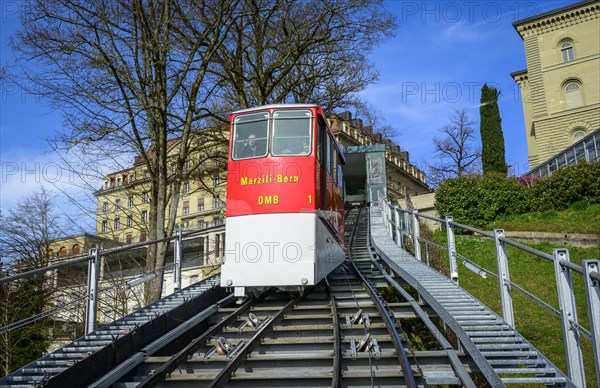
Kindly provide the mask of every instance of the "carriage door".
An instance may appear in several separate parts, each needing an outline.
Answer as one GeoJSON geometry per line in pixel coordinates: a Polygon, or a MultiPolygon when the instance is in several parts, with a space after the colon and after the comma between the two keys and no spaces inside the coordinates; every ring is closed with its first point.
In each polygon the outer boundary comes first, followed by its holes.
{"type": "Polygon", "coordinates": [[[326,147],[326,141],[327,133],[324,121],[321,117],[318,118],[317,133],[317,180],[316,185],[317,195],[317,209],[326,210],[327,177],[326,168],[328,162],[327,159],[328,151],[326,147]]]}

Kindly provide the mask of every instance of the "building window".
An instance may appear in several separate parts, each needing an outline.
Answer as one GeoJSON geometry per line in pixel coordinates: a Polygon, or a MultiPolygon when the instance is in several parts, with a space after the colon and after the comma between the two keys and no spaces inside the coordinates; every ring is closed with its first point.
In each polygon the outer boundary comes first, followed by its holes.
{"type": "Polygon", "coordinates": [[[205,207],[204,209],[204,198],[198,198],[198,204],[197,211],[204,211],[205,207]]]}
{"type": "Polygon", "coordinates": [[[106,220],[103,220],[102,223],[102,232],[107,232],[108,230],[108,224],[106,220]]]}
{"type": "Polygon", "coordinates": [[[59,250],[59,256],[62,257],[68,256],[67,255],[67,248],[65,247],[61,247],[59,250]]]}
{"type": "Polygon", "coordinates": [[[104,213],[108,212],[108,202],[104,202],[103,204],[103,208],[102,208],[104,213]]]}
{"type": "Polygon", "coordinates": [[[120,229],[120,218],[115,218],[114,221],[114,229],[116,230],[120,229]]]}
{"type": "Polygon", "coordinates": [[[77,244],[75,244],[72,248],[72,255],[79,255],[80,253],[80,246],[77,244]]]}
{"type": "Polygon", "coordinates": [[[213,208],[218,209],[216,208],[220,208],[221,204],[220,203],[220,199],[218,195],[216,195],[213,199],[213,208]]]}
{"type": "Polygon", "coordinates": [[[127,220],[127,227],[132,227],[133,225],[133,217],[132,215],[128,215],[127,220]]]}
{"type": "Polygon", "coordinates": [[[183,203],[183,214],[188,214],[190,213],[189,200],[184,200],[183,203]]]}
{"type": "Polygon", "coordinates": [[[219,177],[217,176],[218,177],[214,177],[213,180],[213,186],[216,188],[219,184],[219,177]]]}
{"type": "Polygon", "coordinates": [[[140,242],[145,242],[146,240],[146,233],[145,231],[141,231],[140,234],[140,242]]]}
{"type": "Polygon", "coordinates": [[[182,230],[188,230],[189,228],[189,221],[186,221],[182,222],[182,230]]]}
{"type": "Polygon", "coordinates": [[[183,192],[185,193],[189,193],[190,189],[190,185],[189,181],[184,183],[183,192]]]}
{"type": "Polygon", "coordinates": [[[585,130],[581,128],[577,128],[572,131],[572,143],[575,143],[583,139],[587,134],[585,130]]]}
{"type": "Polygon", "coordinates": [[[142,202],[146,203],[149,202],[149,196],[148,192],[144,192],[142,195],[142,202]]]}
{"type": "Polygon", "coordinates": [[[133,196],[129,196],[128,199],[128,207],[131,207],[129,208],[133,207],[134,203],[133,196]]]}
{"type": "Polygon", "coordinates": [[[198,230],[199,229],[201,229],[206,227],[206,224],[203,220],[199,220],[197,223],[198,230]]]}
{"type": "Polygon", "coordinates": [[[573,42],[570,40],[563,40],[560,44],[560,48],[563,61],[564,62],[568,62],[574,60],[573,46],[573,42]]]}
{"type": "Polygon", "coordinates": [[[129,178],[129,182],[135,182],[136,178],[136,176],[134,172],[132,173],[130,173],[129,178]]]}
{"type": "Polygon", "coordinates": [[[144,170],[144,173],[143,174],[144,178],[150,178],[150,172],[148,170],[144,170]]]}
{"type": "Polygon", "coordinates": [[[131,244],[132,242],[132,236],[131,234],[127,234],[126,237],[126,242],[127,244],[131,244]]]}
{"type": "Polygon", "coordinates": [[[569,80],[564,83],[563,88],[565,96],[565,100],[567,109],[574,108],[583,105],[582,89],[581,82],[577,80],[569,80]]]}
{"type": "Polygon", "coordinates": [[[148,215],[146,210],[144,210],[143,212],[142,210],[141,216],[142,222],[147,222],[148,220],[148,215]]]}
{"type": "Polygon", "coordinates": [[[177,164],[173,163],[171,165],[171,174],[174,175],[176,171],[176,165],[177,164]]]}
{"type": "Polygon", "coordinates": [[[116,199],[115,203],[115,207],[117,211],[118,210],[121,209],[121,201],[120,199],[116,199]]]}

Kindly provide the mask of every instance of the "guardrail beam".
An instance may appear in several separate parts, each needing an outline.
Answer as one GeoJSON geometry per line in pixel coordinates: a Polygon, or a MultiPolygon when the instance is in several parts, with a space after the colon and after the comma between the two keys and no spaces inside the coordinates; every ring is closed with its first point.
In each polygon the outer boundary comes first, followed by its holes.
{"type": "Polygon", "coordinates": [[[85,334],[87,335],[94,331],[96,327],[97,311],[98,289],[101,256],[100,253],[100,249],[95,248],[89,250],[89,255],[94,257],[88,262],[87,293],[86,313],[85,334]]]}
{"type": "Polygon", "coordinates": [[[496,249],[496,254],[498,270],[498,277],[500,289],[501,302],[503,315],[504,320],[514,328],[514,314],[511,288],[506,244],[501,239],[504,235],[504,229],[495,229],[494,233],[496,249]]]}
{"type": "Polygon", "coordinates": [[[571,269],[560,262],[570,262],[568,250],[562,248],[553,250],[554,263],[561,316],[564,342],[567,364],[570,378],[577,387],[585,387],[586,385],[583,358],[581,347],[581,339],[577,327],[578,321],[571,274],[571,269]]]}
{"type": "Polygon", "coordinates": [[[592,337],[592,343],[594,354],[596,372],[596,376],[600,376],[600,281],[591,278],[591,274],[594,273],[598,274],[600,271],[600,260],[583,260],[583,273],[586,296],[590,326],[590,330],[592,337]]]}
{"type": "Polygon", "coordinates": [[[182,238],[182,233],[181,229],[176,230],[177,238],[175,241],[174,254],[174,292],[181,290],[182,274],[182,251],[183,247],[182,238]]]}
{"type": "Polygon", "coordinates": [[[450,270],[450,279],[458,284],[458,270],[456,260],[456,248],[454,228],[453,223],[453,217],[446,217],[445,222],[446,222],[446,226],[448,245],[449,262],[450,270]]]}
{"type": "Polygon", "coordinates": [[[421,257],[420,236],[420,229],[418,217],[418,214],[416,210],[413,210],[412,214],[413,226],[413,241],[415,256],[417,260],[422,261],[421,257]]]}

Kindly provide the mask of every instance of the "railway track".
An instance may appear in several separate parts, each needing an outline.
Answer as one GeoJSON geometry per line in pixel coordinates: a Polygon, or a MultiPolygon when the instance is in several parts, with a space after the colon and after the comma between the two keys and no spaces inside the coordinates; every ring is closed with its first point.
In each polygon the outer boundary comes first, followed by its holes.
{"type": "Polygon", "coordinates": [[[424,317],[428,315],[417,302],[385,303],[378,294],[376,289],[390,284],[377,266],[372,265],[368,252],[366,228],[366,213],[354,208],[347,216],[347,232],[348,260],[320,284],[298,295],[270,290],[255,299],[250,299],[239,305],[232,303],[220,307],[208,317],[208,330],[195,338],[186,340],[186,346],[174,352],[170,343],[181,339],[171,338],[171,342],[163,341],[161,350],[145,355],[141,363],[97,381],[93,386],[138,387],[164,386],[173,387],[201,386],[216,387],[282,386],[323,387],[403,386],[414,387],[434,383],[473,385],[458,355],[453,353],[456,365],[450,360],[449,353],[442,348],[425,351],[412,350],[407,333],[402,332],[399,316],[424,317]]]}
{"type": "MultiPolygon", "coordinates": [[[[413,259],[404,268],[380,257],[371,245],[368,209],[354,208],[346,216],[346,242],[347,260],[318,285],[295,294],[269,289],[258,297],[242,301],[210,288],[213,283],[206,283],[200,291],[213,296],[196,305],[196,310],[172,329],[162,331],[133,350],[110,360],[114,365],[88,381],[90,362],[76,362],[64,372],[40,382],[19,380],[24,386],[159,387],[187,387],[191,386],[228,387],[365,387],[449,385],[472,387],[484,385],[501,386],[510,383],[537,383],[570,386],[565,378],[543,368],[541,354],[527,355],[499,352],[509,344],[525,344],[520,337],[512,339],[514,331],[489,321],[494,327],[474,326],[485,312],[479,304],[472,312],[462,301],[462,297],[443,280],[436,280],[413,259]],[[433,299],[427,287],[445,291],[433,299]],[[467,320],[462,333],[453,320],[461,321],[467,320]],[[423,272],[422,284],[414,283],[413,278],[423,272]],[[454,306],[444,293],[451,295],[461,306],[454,306]],[[537,376],[514,377],[523,371],[537,376]],[[488,356],[490,345],[500,351],[488,356]],[[394,302],[387,301],[380,295],[384,293],[394,302]]],[[[107,365],[106,355],[118,348],[114,339],[112,344],[98,342],[90,358],[107,365]]],[[[152,319],[144,326],[145,333],[152,333],[160,325],[152,319]]],[[[141,337],[134,326],[126,336],[133,342],[141,337]]],[[[132,325],[141,314],[134,314],[129,319],[132,325]]],[[[153,313],[151,308],[144,319],[153,313]]],[[[490,315],[497,322],[501,318],[490,315]]],[[[86,341],[95,341],[93,335],[86,341]]]]}

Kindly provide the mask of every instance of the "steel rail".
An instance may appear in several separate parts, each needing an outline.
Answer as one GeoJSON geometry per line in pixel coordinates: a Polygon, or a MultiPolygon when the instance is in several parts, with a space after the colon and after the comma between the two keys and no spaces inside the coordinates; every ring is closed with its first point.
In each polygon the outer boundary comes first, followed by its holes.
{"type": "Polygon", "coordinates": [[[226,305],[234,299],[233,293],[229,295],[206,308],[191,318],[154,341],[134,354],[96,381],[88,386],[88,388],[100,388],[110,386],[132,370],[142,364],[146,357],[151,356],[160,349],[176,340],[197,325],[217,312],[219,307],[226,305]]]}
{"type": "Polygon", "coordinates": [[[342,371],[342,351],[341,347],[342,343],[339,317],[336,304],[335,296],[331,292],[330,286],[327,276],[324,280],[325,290],[329,295],[330,299],[333,324],[334,338],[334,360],[333,365],[332,388],[341,387],[342,371]]]}
{"type": "Polygon", "coordinates": [[[146,377],[137,387],[154,387],[165,379],[168,374],[175,370],[178,365],[183,362],[198,349],[206,344],[210,338],[250,309],[254,305],[264,298],[269,290],[261,295],[259,299],[250,299],[237,309],[231,313],[221,321],[211,327],[203,334],[193,340],[186,346],[158,368],[154,373],[146,377]]]}
{"type": "Polygon", "coordinates": [[[408,301],[417,315],[423,322],[445,351],[452,367],[464,387],[470,387],[475,388],[476,386],[457,354],[455,349],[432,321],[416,300],[389,275],[387,273],[383,267],[380,260],[373,251],[370,240],[370,227],[368,228],[367,249],[371,257],[371,261],[385,278],[388,284],[398,291],[402,297],[408,301]]]}
{"type": "Polygon", "coordinates": [[[355,252],[354,248],[356,241],[356,230],[357,232],[360,216],[360,210],[359,212],[351,238],[350,255],[352,259],[350,263],[353,269],[365,286],[366,289],[375,303],[375,305],[385,323],[397,353],[398,360],[402,369],[406,385],[410,388],[416,388],[417,384],[408,358],[406,350],[402,344],[398,331],[380,299],[371,285],[355,264],[355,252]]]}
{"type": "Polygon", "coordinates": [[[290,310],[294,308],[304,297],[310,293],[310,292],[305,292],[303,296],[299,296],[289,302],[266,324],[259,329],[249,342],[245,344],[219,373],[215,378],[208,386],[211,388],[222,388],[228,382],[233,374],[246,359],[247,355],[253,351],[260,343],[264,337],[273,331],[275,324],[280,322],[290,310]]]}

